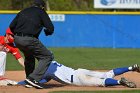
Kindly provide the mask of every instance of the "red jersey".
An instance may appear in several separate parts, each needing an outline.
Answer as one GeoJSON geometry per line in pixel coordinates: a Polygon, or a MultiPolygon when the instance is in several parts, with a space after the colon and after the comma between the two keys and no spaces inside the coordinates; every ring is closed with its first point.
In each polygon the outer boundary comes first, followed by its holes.
{"type": "Polygon", "coordinates": [[[21,57],[21,55],[18,49],[18,48],[15,47],[13,43],[5,43],[4,39],[5,37],[4,36],[0,36],[0,46],[3,46],[2,51],[7,52],[5,53],[10,53],[14,55],[16,59],[22,58],[21,57]]]}

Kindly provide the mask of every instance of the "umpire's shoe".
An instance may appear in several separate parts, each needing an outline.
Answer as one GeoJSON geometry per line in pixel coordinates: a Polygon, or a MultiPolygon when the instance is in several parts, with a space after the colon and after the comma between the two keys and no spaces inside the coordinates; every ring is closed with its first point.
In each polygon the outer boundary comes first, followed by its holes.
{"type": "Polygon", "coordinates": [[[121,85],[131,88],[136,88],[136,84],[133,82],[131,82],[125,79],[126,78],[121,78],[120,83],[121,85]]]}
{"type": "Polygon", "coordinates": [[[138,64],[134,64],[132,67],[132,71],[135,71],[140,73],[140,66],[138,64]]]}
{"type": "Polygon", "coordinates": [[[43,84],[41,84],[35,80],[31,78],[27,78],[26,80],[25,78],[25,82],[28,84],[29,84],[38,89],[43,89],[43,87],[44,89],[43,84]]]}

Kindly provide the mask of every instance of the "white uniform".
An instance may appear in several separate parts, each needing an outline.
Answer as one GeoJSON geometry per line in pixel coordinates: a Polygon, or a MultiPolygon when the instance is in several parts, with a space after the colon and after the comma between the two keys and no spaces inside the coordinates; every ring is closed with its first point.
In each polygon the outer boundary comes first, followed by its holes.
{"type": "MultiPolygon", "coordinates": [[[[7,53],[2,51],[0,51],[0,76],[4,76],[5,72],[6,62],[6,57],[7,53]]],[[[17,85],[17,82],[12,80],[10,80],[6,78],[0,77],[0,86],[14,85],[17,85]]]]}
{"type": "Polygon", "coordinates": [[[7,53],[2,51],[0,51],[0,76],[3,76],[5,73],[6,60],[6,57],[7,53]]]}
{"type": "Polygon", "coordinates": [[[94,71],[83,69],[79,69],[75,70],[69,67],[63,66],[65,65],[60,64],[55,61],[52,61],[52,62],[49,67],[44,76],[44,78],[51,78],[59,82],[69,84],[84,86],[105,86],[105,79],[108,78],[113,78],[115,76],[113,70],[111,70],[107,72],[100,72],[94,71]]]}

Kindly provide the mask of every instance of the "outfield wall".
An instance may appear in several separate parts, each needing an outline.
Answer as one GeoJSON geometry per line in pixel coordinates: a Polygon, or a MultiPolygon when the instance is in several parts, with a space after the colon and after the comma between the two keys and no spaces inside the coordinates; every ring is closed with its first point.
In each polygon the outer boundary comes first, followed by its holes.
{"type": "MultiPolygon", "coordinates": [[[[86,12],[73,12],[69,13],[65,12],[49,12],[50,16],[53,21],[55,28],[55,33],[51,36],[47,37],[44,35],[44,31],[40,36],[40,40],[48,47],[95,47],[100,48],[104,47],[109,48],[140,48],[140,24],[139,26],[140,18],[140,13],[123,13],[119,12],[115,13],[111,12],[102,13],[86,12]]],[[[4,35],[6,29],[9,25],[12,20],[15,16],[17,12],[0,12],[0,34],[3,35],[4,35]]]]}

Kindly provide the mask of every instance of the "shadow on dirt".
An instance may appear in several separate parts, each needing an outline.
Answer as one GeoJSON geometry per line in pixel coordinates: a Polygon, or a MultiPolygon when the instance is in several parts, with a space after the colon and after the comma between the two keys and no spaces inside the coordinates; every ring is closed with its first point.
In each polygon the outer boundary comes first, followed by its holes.
{"type": "Polygon", "coordinates": [[[53,88],[63,87],[67,85],[61,84],[46,84],[42,87],[44,87],[44,89],[47,89],[50,88],[48,89],[53,88]]]}

